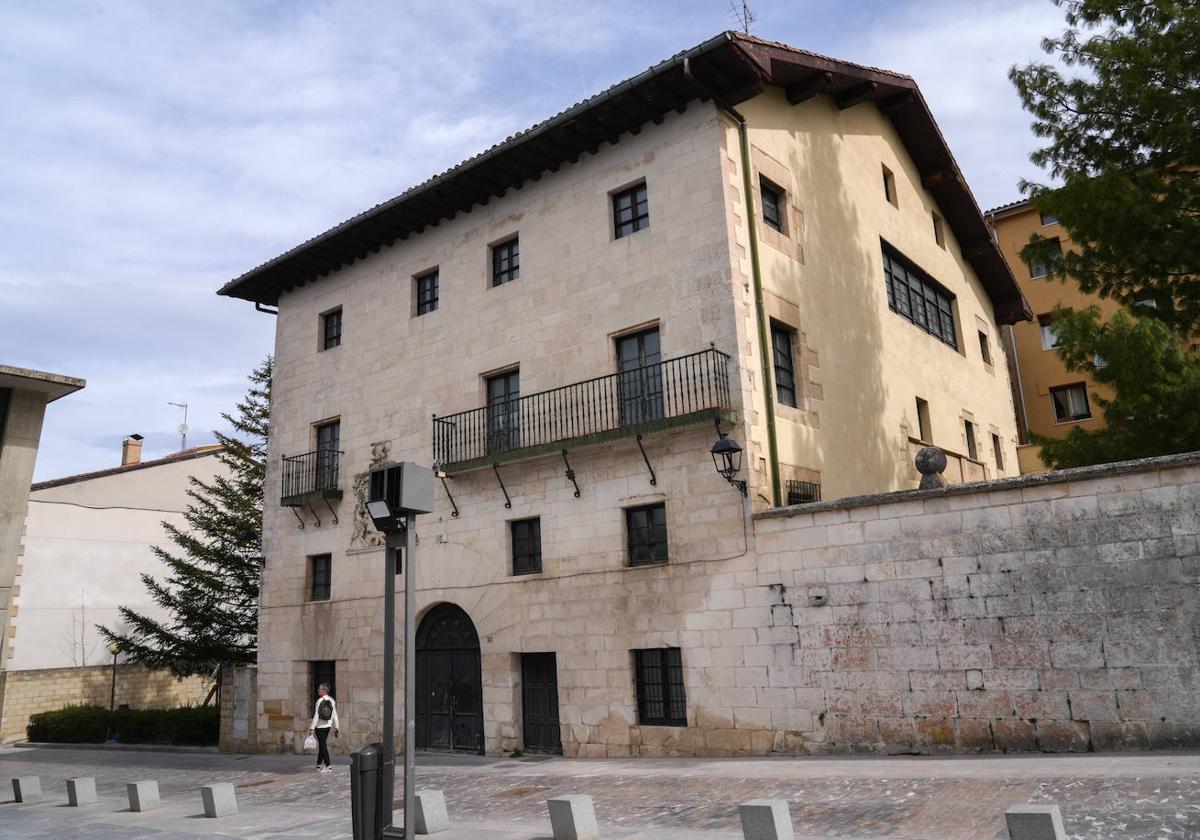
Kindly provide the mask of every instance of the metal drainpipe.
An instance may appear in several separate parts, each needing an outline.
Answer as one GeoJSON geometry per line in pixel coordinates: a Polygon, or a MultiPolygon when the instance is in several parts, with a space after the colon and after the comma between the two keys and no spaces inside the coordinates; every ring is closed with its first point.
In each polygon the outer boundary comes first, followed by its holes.
{"type": "Polygon", "coordinates": [[[688,80],[705,90],[711,99],[730,115],[738,123],[741,162],[743,178],[744,203],[747,221],[758,336],[760,350],[768,432],[768,448],[770,464],[773,506],[780,507],[782,503],[774,397],[774,387],[771,369],[771,355],[767,327],[757,238],[751,162],[747,122],[742,114],[724,101],[692,74],[689,57],[684,59],[683,72],[688,80]]]}

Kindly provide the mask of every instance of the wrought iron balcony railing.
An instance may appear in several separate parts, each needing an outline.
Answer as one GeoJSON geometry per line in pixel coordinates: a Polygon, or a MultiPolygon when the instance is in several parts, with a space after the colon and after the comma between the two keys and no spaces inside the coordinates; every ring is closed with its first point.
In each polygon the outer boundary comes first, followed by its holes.
{"type": "Polygon", "coordinates": [[[498,400],[489,405],[433,419],[433,462],[443,469],[461,469],[554,451],[568,444],[584,445],[690,422],[713,420],[730,407],[727,354],[711,349],[509,400],[498,400]]]}
{"type": "Polygon", "coordinates": [[[340,498],[342,494],[339,484],[340,451],[330,449],[315,451],[296,456],[283,457],[281,504],[286,506],[304,504],[315,500],[340,498]]]}

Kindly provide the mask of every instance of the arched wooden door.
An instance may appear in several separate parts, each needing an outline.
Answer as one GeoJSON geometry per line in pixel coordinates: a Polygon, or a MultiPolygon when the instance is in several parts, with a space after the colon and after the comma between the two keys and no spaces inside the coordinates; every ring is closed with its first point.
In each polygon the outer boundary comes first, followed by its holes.
{"type": "Polygon", "coordinates": [[[459,606],[444,602],[432,609],[421,622],[416,637],[416,747],[420,749],[482,753],[484,749],[480,649],[478,635],[470,618],[459,606]]]}

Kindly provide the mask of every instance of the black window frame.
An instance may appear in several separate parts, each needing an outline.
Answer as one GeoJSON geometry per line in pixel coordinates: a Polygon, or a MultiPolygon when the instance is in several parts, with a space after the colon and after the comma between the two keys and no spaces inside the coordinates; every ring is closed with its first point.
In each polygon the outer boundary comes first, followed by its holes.
{"type": "Polygon", "coordinates": [[[329,695],[336,699],[336,660],[308,660],[309,692],[310,702],[315,702],[319,685],[328,683],[329,689],[329,695]]]}
{"type": "Polygon", "coordinates": [[[763,223],[781,233],[785,233],[786,191],[760,174],[760,198],[763,223]]]}
{"type": "Polygon", "coordinates": [[[884,274],[889,308],[894,312],[957,351],[957,319],[954,312],[955,296],[886,241],[882,240],[884,274]]]}
{"type": "Polygon", "coordinates": [[[681,648],[676,647],[633,649],[634,683],[639,725],[687,727],[686,687],[683,672],[681,648]]]}
{"type": "Polygon", "coordinates": [[[1090,398],[1087,392],[1087,386],[1085,382],[1075,382],[1064,385],[1052,387],[1049,390],[1053,412],[1056,424],[1078,422],[1090,419],[1094,416],[1091,407],[1090,398]],[[1058,403],[1054,396],[1058,393],[1069,391],[1073,389],[1078,389],[1082,390],[1087,413],[1082,415],[1074,415],[1067,417],[1060,417],[1058,409],[1058,403]]]}
{"type": "Polygon", "coordinates": [[[611,197],[614,238],[619,239],[649,227],[648,189],[644,181],[613,193],[611,197]],[[622,214],[628,212],[628,218],[622,218],[622,214]]]}
{"type": "Polygon", "coordinates": [[[770,322],[770,333],[772,349],[772,367],[776,393],[776,403],[798,408],[794,352],[794,338],[796,330],[787,325],[773,319],[770,322]]]}
{"type": "Polygon", "coordinates": [[[484,377],[484,389],[487,408],[486,414],[487,430],[486,446],[488,454],[497,454],[520,448],[521,431],[520,372],[519,367],[489,375],[484,377]]]}
{"type": "Polygon", "coordinates": [[[964,419],[964,431],[967,442],[967,454],[968,458],[974,461],[980,461],[978,454],[978,444],[975,432],[976,425],[972,420],[964,419]]]}
{"type": "Polygon", "coordinates": [[[1041,226],[1045,226],[1058,223],[1057,217],[1052,214],[1039,211],[1039,221],[1041,226]]]}
{"type": "Polygon", "coordinates": [[[1002,448],[1002,442],[1000,436],[995,433],[991,433],[993,447],[993,451],[997,469],[999,471],[1005,469],[1002,448]]]}
{"type": "Polygon", "coordinates": [[[669,563],[668,536],[665,501],[625,508],[627,563],[629,567],[660,565],[669,563]]]}
{"type": "Polygon", "coordinates": [[[436,268],[414,276],[415,292],[415,308],[416,316],[421,316],[435,311],[439,308],[440,296],[440,270],[436,268]]]}
{"type": "Polygon", "coordinates": [[[536,574],[542,572],[542,558],[540,524],[540,517],[532,517],[518,520],[514,520],[509,523],[512,575],[536,574]]]}
{"type": "Polygon", "coordinates": [[[981,330],[977,330],[980,344],[981,358],[985,365],[992,366],[994,365],[992,357],[989,338],[987,332],[981,330]]]}
{"type": "Polygon", "coordinates": [[[309,601],[326,601],[331,600],[331,588],[332,554],[328,553],[309,555],[309,601]]]}
{"type": "Polygon", "coordinates": [[[342,327],[342,307],[338,307],[321,315],[322,344],[321,349],[323,351],[335,348],[341,345],[342,327]]]}
{"type": "Polygon", "coordinates": [[[519,236],[513,236],[491,247],[492,267],[492,287],[500,286],[518,279],[520,275],[519,256],[519,236]]]}

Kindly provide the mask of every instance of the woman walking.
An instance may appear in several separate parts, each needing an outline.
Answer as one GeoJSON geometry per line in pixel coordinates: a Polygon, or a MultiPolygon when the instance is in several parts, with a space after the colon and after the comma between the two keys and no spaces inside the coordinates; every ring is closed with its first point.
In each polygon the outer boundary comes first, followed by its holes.
{"type": "Polygon", "coordinates": [[[329,684],[321,683],[318,688],[318,695],[309,734],[316,736],[318,743],[318,751],[316,768],[318,772],[328,772],[332,770],[327,742],[331,728],[335,737],[339,735],[339,726],[335,700],[329,693],[329,684]]]}

